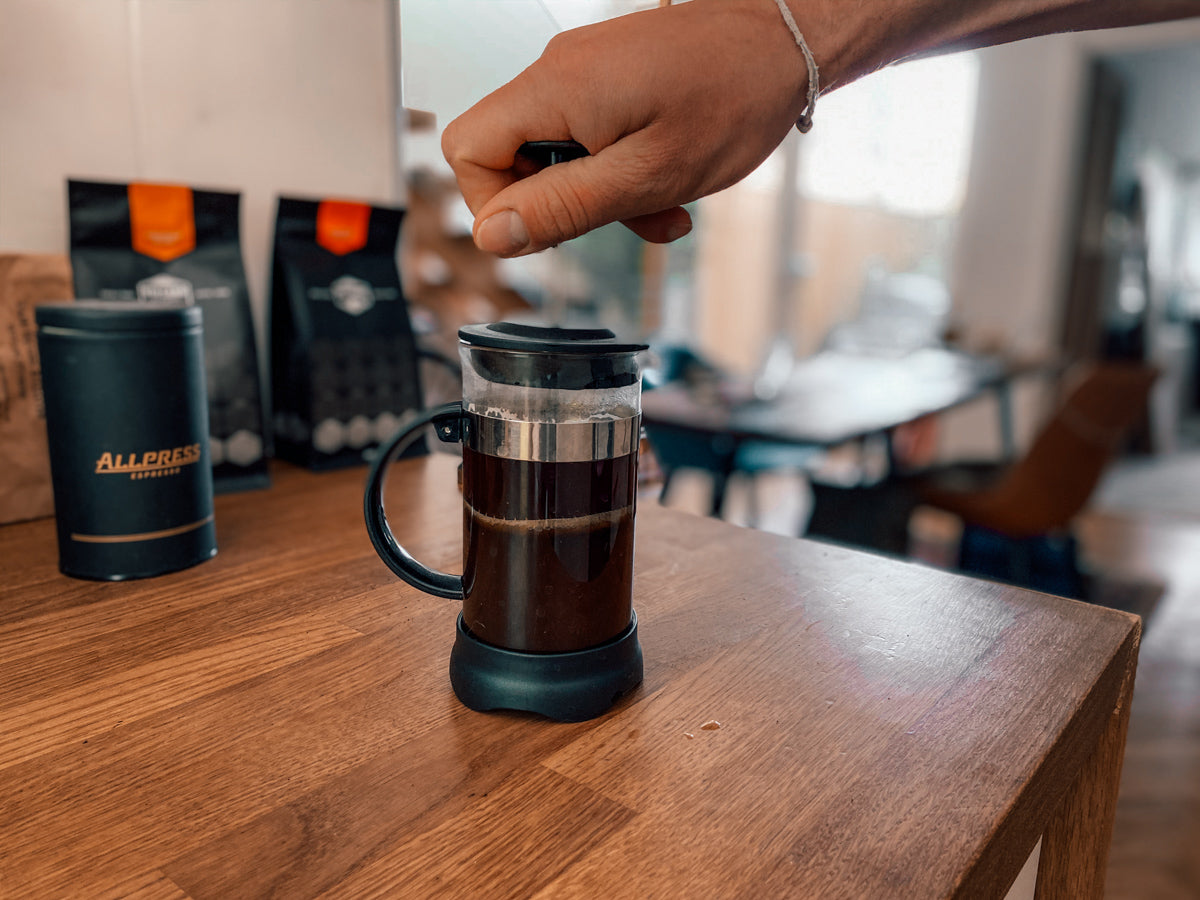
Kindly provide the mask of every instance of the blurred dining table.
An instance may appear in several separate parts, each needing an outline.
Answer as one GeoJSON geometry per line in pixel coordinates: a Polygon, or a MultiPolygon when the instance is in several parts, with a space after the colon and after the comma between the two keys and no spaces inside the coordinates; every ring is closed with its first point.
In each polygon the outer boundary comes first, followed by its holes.
{"type": "Polygon", "coordinates": [[[899,355],[877,355],[828,350],[795,361],[789,376],[770,396],[757,396],[753,379],[726,376],[704,379],[694,385],[681,380],[647,391],[643,399],[643,418],[646,423],[682,426],[702,432],[725,435],[740,441],[749,440],[829,447],[889,431],[923,417],[955,408],[989,391],[997,392],[1001,402],[1002,430],[1007,429],[1004,440],[1011,440],[1011,413],[1004,409],[1008,401],[1005,391],[1015,377],[1030,368],[993,355],[977,355],[950,348],[926,347],[899,355]]]}
{"type": "Polygon", "coordinates": [[[712,514],[719,514],[724,481],[739,470],[751,472],[772,466],[776,460],[799,460],[801,465],[823,450],[873,438],[883,441],[889,471],[897,465],[892,440],[897,430],[919,420],[954,409],[985,395],[994,396],[1000,441],[997,459],[1011,459],[1016,453],[1011,389],[1017,377],[1050,370],[1047,363],[1011,360],[997,355],[983,355],[943,346],[930,346],[895,354],[823,350],[794,362],[788,377],[765,397],[756,392],[754,379],[708,372],[692,379],[678,379],[644,392],[642,409],[643,421],[652,447],[666,457],[668,469],[689,464],[708,471],[715,477],[712,514]]]}

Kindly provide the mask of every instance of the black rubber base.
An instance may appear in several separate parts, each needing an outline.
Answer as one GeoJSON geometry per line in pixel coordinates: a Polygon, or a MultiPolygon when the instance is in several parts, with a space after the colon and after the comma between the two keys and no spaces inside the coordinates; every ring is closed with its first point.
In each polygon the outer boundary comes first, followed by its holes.
{"type": "Polygon", "coordinates": [[[575,722],[594,718],[604,713],[623,695],[641,683],[643,676],[643,656],[637,633],[636,613],[625,632],[607,643],[581,651],[557,653],[529,653],[505,649],[480,641],[467,630],[460,613],[457,625],[456,640],[450,657],[450,680],[456,695],[470,709],[480,711],[507,709],[534,712],[558,721],[575,722]]]}

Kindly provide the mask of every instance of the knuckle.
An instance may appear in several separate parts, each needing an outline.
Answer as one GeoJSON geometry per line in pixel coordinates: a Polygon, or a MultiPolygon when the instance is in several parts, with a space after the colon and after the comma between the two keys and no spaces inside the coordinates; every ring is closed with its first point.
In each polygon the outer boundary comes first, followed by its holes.
{"type": "Polygon", "coordinates": [[[651,157],[628,161],[622,168],[618,182],[614,182],[613,189],[618,205],[626,215],[640,215],[655,212],[678,205],[694,198],[689,192],[689,180],[691,176],[687,168],[651,157]]]}
{"type": "Polygon", "coordinates": [[[576,183],[561,179],[547,179],[547,184],[533,199],[533,218],[537,222],[545,242],[554,244],[580,235],[603,223],[596,220],[591,211],[592,204],[576,183]]]}
{"type": "Polygon", "coordinates": [[[467,139],[470,133],[470,129],[463,126],[457,118],[445,126],[441,135],[440,144],[443,156],[452,169],[456,171],[465,163],[469,155],[467,139]]]}
{"type": "Polygon", "coordinates": [[[570,59],[580,39],[581,29],[571,29],[555,33],[546,44],[541,56],[546,62],[555,62],[565,59],[570,59]]]}
{"type": "Polygon", "coordinates": [[[456,152],[459,142],[456,123],[452,121],[443,130],[440,143],[443,156],[452,166],[457,156],[456,152]]]}

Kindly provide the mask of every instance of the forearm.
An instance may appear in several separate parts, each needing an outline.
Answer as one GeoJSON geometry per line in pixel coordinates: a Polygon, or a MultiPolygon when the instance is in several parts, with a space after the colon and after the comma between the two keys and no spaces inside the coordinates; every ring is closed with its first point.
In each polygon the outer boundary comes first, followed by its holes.
{"type": "Polygon", "coordinates": [[[1008,21],[995,27],[970,36],[954,45],[951,49],[966,49],[1000,44],[1040,35],[1085,30],[1133,26],[1157,22],[1200,16],[1200,0],[1086,0],[1082,2],[1064,4],[1061,8],[1047,9],[1008,21]]]}
{"type": "Polygon", "coordinates": [[[898,60],[934,52],[986,47],[1045,34],[1138,25],[1152,22],[1200,16],[1200,0],[894,0],[786,0],[808,38],[821,70],[822,92],[847,83],[898,60]]]}

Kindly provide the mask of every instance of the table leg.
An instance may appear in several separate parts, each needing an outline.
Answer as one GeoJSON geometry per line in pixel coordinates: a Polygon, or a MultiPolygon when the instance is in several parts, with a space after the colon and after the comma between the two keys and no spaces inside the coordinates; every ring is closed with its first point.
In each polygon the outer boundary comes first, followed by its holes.
{"type": "Polygon", "coordinates": [[[1130,711],[1137,657],[1137,635],[1129,652],[1122,685],[1114,709],[1093,753],[1081,768],[1044,834],[1035,897],[1039,900],[1084,900],[1088,898],[1099,900],[1103,897],[1109,847],[1111,839],[1130,711]]]}
{"type": "Polygon", "coordinates": [[[712,490],[710,509],[710,516],[720,519],[722,512],[728,480],[728,473],[724,471],[715,471],[711,472],[712,490]]]}
{"type": "Polygon", "coordinates": [[[1013,403],[1013,392],[1011,383],[1004,381],[995,387],[1000,433],[1002,459],[1006,462],[1014,461],[1017,455],[1013,403]]]}

